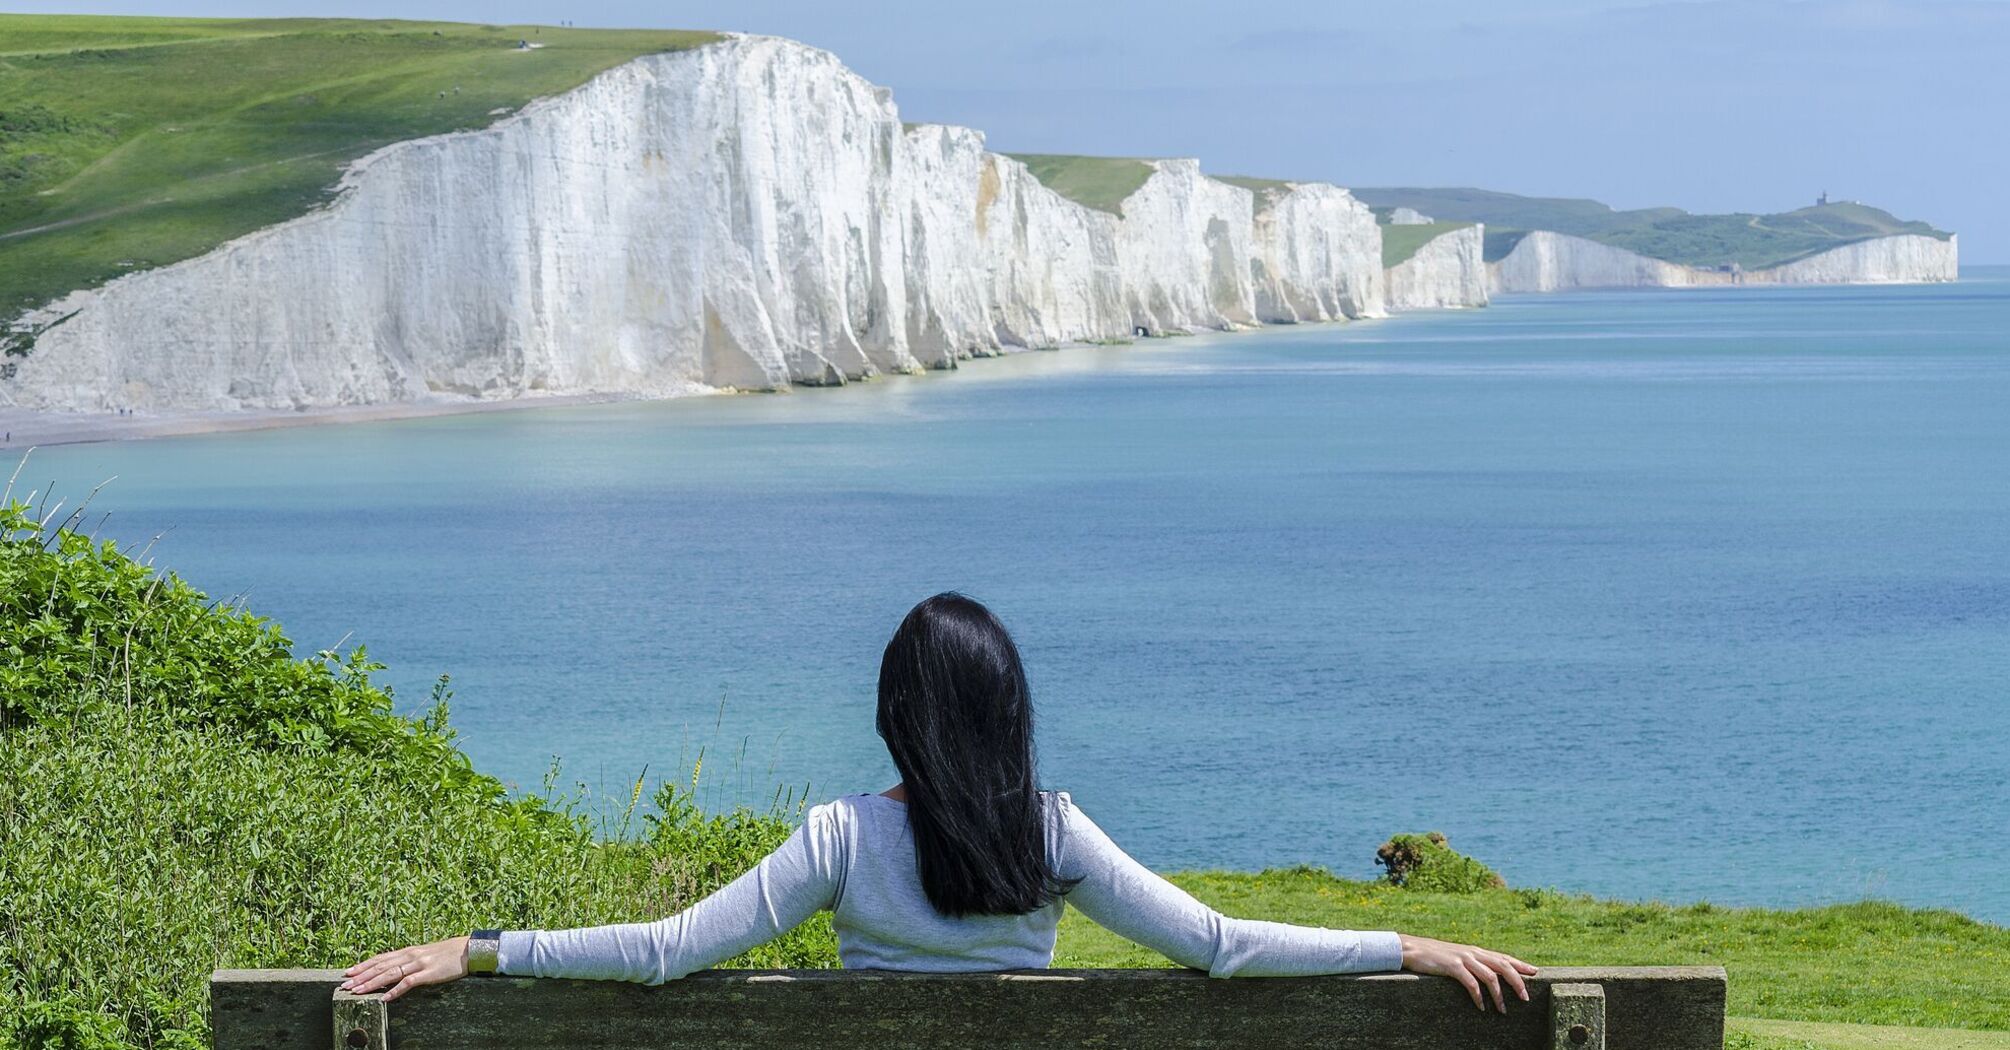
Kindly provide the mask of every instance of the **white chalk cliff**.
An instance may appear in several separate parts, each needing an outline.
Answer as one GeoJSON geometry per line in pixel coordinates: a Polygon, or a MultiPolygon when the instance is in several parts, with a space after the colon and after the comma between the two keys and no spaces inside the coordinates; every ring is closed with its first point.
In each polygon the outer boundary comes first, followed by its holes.
{"type": "Polygon", "coordinates": [[[1944,240],[1920,234],[1904,234],[1857,241],[1767,269],[1743,272],[1739,283],[1897,283],[1948,282],[1958,280],[1958,236],[1951,234],[1944,240]]]}
{"type": "Polygon", "coordinates": [[[1710,286],[1764,284],[1937,282],[1957,279],[1959,241],[1916,234],[1884,236],[1850,243],[1777,266],[1754,270],[1723,270],[1692,267],[1656,259],[1588,239],[1546,231],[1530,231],[1502,258],[1487,265],[1490,287],[1493,292],[1546,292],[1597,288],[1710,286]]]}
{"type": "Polygon", "coordinates": [[[228,243],[198,258],[71,294],[29,316],[48,327],[0,391],[0,400],[39,409],[271,409],[549,393],[668,395],[839,381],[948,365],[972,355],[1148,333],[1380,315],[1385,308],[1379,232],[1368,209],[1339,187],[1301,183],[1264,196],[1202,176],[1195,161],[1162,161],[1117,215],[1080,206],[1047,189],[1020,163],[986,151],[980,134],[960,127],[904,127],[889,96],[821,51],[780,39],[736,36],[703,48],[636,59],[482,130],[396,143],[354,164],[328,207],[228,243]]]}
{"type": "Polygon", "coordinates": [[[1478,223],[1445,232],[1424,243],[1416,252],[1387,270],[1386,302],[1391,311],[1485,306],[1489,300],[1488,268],[1483,259],[1484,227],[1478,223]]]}

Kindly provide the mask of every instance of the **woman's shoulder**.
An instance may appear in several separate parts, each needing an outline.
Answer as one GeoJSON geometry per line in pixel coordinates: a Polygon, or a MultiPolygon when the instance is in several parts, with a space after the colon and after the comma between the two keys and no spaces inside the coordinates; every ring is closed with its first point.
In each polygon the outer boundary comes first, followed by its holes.
{"type": "Polygon", "coordinates": [[[1059,848],[1066,839],[1079,835],[1088,820],[1077,806],[1070,792],[1058,790],[1044,790],[1040,793],[1043,801],[1047,826],[1052,837],[1049,848],[1059,848]]]}
{"type": "MultiPolygon", "coordinates": [[[[879,793],[857,792],[838,796],[809,808],[805,815],[807,822],[859,823],[897,817],[904,824],[906,815],[906,803],[879,793]]],[[[1059,790],[1041,790],[1039,794],[1047,811],[1055,822],[1062,824],[1082,818],[1070,792],[1059,790]]]]}
{"type": "Polygon", "coordinates": [[[813,822],[856,823],[894,816],[905,818],[905,804],[882,794],[859,792],[835,797],[823,803],[810,807],[806,814],[806,821],[813,822]]]}

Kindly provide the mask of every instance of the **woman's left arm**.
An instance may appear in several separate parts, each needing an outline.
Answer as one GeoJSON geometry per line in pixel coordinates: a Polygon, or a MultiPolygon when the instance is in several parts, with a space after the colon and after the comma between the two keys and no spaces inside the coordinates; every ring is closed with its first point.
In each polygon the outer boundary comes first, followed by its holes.
{"type": "MultiPolygon", "coordinates": [[[[840,837],[829,809],[819,806],[780,848],[733,882],[684,911],[657,921],[560,930],[507,931],[502,936],[496,971],[511,975],[619,980],[657,985],[723,961],[777,937],[835,902],[841,880],[840,837]]],[[[347,969],[341,988],[358,993],[385,991],[387,1002],[418,986],[449,982],[468,974],[466,935],[380,954],[347,969]]]]}
{"type": "Polygon", "coordinates": [[[1536,974],[1536,968],[1510,956],[1477,947],[1384,931],[1360,932],[1227,917],[1210,908],[1130,857],[1064,794],[1059,796],[1064,832],[1060,875],[1080,881],[1065,896],[1070,905],[1110,931],[1160,952],[1182,965],[1205,970],[1212,976],[1299,976],[1398,969],[1450,977],[1465,987],[1478,1007],[1485,1009],[1483,991],[1491,993],[1495,1006],[1505,1013],[1507,995],[1529,999],[1524,977],[1536,974]]]}

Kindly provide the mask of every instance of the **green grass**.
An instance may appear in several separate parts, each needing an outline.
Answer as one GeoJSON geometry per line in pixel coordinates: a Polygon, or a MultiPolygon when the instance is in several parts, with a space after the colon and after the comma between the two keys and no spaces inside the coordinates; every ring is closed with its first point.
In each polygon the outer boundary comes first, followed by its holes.
{"type": "MultiPolygon", "coordinates": [[[[1469,894],[1426,893],[1343,879],[1310,868],[1256,874],[1202,873],[1173,876],[1174,881],[1227,914],[1356,929],[1389,929],[1494,947],[1541,965],[1722,965],[1730,974],[1730,1012],[1735,1015],[1802,1021],[2010,1031],[2010,931],[1952,913],[1871,902],[1796,910],[1742,909],[1605,901],[1540,891],[1495,890],[1469,894]]],[[[1163,961],[1070,913],[1064,924],[1058,964],[1081,966],[1163,966],[1163,961]]]]}
{"type": "Polygon", "coordinates": [[[1401,225],[1383,225],[1379,227],[1382,235],[1382,266],[1387,269],[1409,259],[1426,244],[1444,234],[1474,225],[1470,222],[1454,221],[1438,221],[1427,224],[1401,225]]]}
{"type": "Polygon", "coordinates": [[[1734,1017],[1727,1024],[1726,1050],[2010,1050],[2010,1032],[1964,1030],[1960,1029],[1831,1024],[1734,1017]]]}
{"type": "Polygon", "coordinates": [[[1143,186],[1155,169],[1151,163],[1141,159],[1040,154],[1007,154],[1013,159],[1025,164],[1040,182],[1062,196],[1084,206],[1119,215],[1123,201],[1143,186]]]}
{"type": "Polygon", "coordinates": [[[129,47],[261,36],[300,31],[315,26],[341,26],[344,19],[308,20],[209,19],[81,15],[9,15],[0,18],[6,34],[0,37],[0,57],[27,55],[86,48],[129,47]]]}
{"type": "Polygon", "coordinates": [[[187,259],[234,237],[301,214],[325,200],[347,163],[393,141],[487,125],[532,99],[565,91],[606,69],[643,54],[694,47],[718,39],[713,33],[322,19],[244,20],[26,15],[0,15],[0,318],[131,271],[187,259]],[[522,52],[513,46],[526,37],[546,47],[522,52]]]}
{"type": "Polygon", "coordinates": [[[1668,261],[1706,268],[1736,264],[1746,269],[1763,269],[1863,239],[1905,233],[1945,239],[1951,235],[1923,222],[1901,220],[1877,208],[1851,203],[1834,203],[1770,215],[1751,214],[1697,215],[1669,207],[1619,211],[1593,200],[1531,197],[1467,188],[1365,188],[1352,191],[1360,199],[1379,209],[1407,205],[1441,220],[1484,222],[1488,228],[1486,258],[1491,262],[1505,256],[1528,230],[1547,230],[1584,237],[1668,261]]]}
{"type": "Polygon", "coordinates": [[[1275,199],[1290,190],[1293,183],[1283,180],[1233,175],[1208,175],[1215,181],[1252,191],[1252,213],[1260,213],[1271,206],[1275,199]]]}

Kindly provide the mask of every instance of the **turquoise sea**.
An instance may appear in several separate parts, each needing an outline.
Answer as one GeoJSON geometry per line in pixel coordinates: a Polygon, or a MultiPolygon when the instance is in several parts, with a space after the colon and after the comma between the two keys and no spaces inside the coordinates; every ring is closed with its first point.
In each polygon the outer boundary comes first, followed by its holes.
{"type": "Polygon", "coordinates": [[[893,777],[871,727],[878,650],[909,604],[951,587],[991,602],[1022,641],[1040,710],[1043,771],[1143,860],[1159,867],[1317,865],[1362,878],[1390,832],[1437,829],[1520,884],[1623,897],[1789,905],[1879,896],[2010,922],[2010,270],[1992,269],[1950,286],[1616,293],[1505,298],[1485,310],[1014,356],[943,374],[776,395],[562,408],[41,449],[22,478],[75,498],[106,477],[107,535],[157,542],[158,561],[281,622],[304,650],[366,642],[414,710],[436,674],[454,676],[454,719],[478,765],[532,789],[559,755],[563,776],[622,799],[638,773],[685,779],[701,746],[716,802],[807,783],[816,797],[885,787],[893,777]]]}

